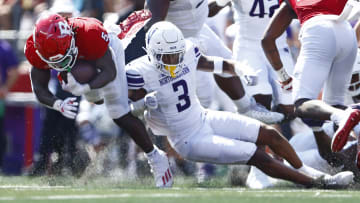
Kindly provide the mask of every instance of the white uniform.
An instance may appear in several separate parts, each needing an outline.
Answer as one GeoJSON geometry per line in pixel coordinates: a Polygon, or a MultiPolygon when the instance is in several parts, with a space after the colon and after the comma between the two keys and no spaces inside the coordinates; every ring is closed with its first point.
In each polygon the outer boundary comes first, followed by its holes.
{"type": "Polygon", "coordinates": [[[227,112],[209,111],[202,108],[195,94],[195,83],[197,71],[196,71],[198,59],[201,55],[198,48],[194,46],[192,42],[186,40],[186,52],[184,58],[184,66],[182,72],[175,78],[161,74],[149,60],[147,56],[142,57],[133,61],[127,65],[126,70],[127,78],[129,89],[137,89],[144,88],[148,93],[155,91],[159,107],[154,110],[149,109],[145,115],[145,120],[154,133],[158,135],[166,135],[174,148],[179,154],[185,158],[192,160],[213,163],[246,163],[252,156],[256,149],[255,143],[258,136],[260,126],[260,122],[240,115],[227,112]]]}
{"type": "Polygon", "coordinates": [[[111,52],[113,60],[115,64],[117,72],[116,78],[105,86],[99,89],[94,89],[84,95],[87,100],[91,102],[95,102],[100,100],[100,99],[104,98],[105,104],[109,114],[112,119],[116,119],[121,117],[129,112],[130,108],[128,102],[128,92],[126,80],[125,68],[124,51],[122,43],[115,33],[111,29],[107,29],[110,42],[109,44],[109,48],[111,52]]]}
{"type": "MultiPolygon", "coordinates": [[[[232,59],[232,53],[222,41],[205,23],[208,16],[208,0],[177,0],[175,1],[170,1],[170,3],[166,19],[165,20],[170,22],[176,25],[182,32],[185,38],[189,39],[199,47],[201,52],[206,55],[211,56],[219,56],[228,59],[232,59]]],[[[214,88],[215,84],[212,74],[204,72],[199,72],[197,75],[197,94],[199,98],[202,105],[208,107],[213,99],[214,88]],[[200,91],[204,89],[207,89],[207,91],[200,91]]]]}
{"type": "MultiPolygon", "coordinates": [[[[254,86],[246,86],[246,90],[252,95],[261,94],[269,95],[274,94],[277,103],[286,104],[292,104],[292,100],[291,93],[286,93],[282,91],[280,86],[277,82],[277,76],[271,65],[268,61],[262,49],[261,42],[264,32],[275,10],[279,7],[278,0],[232,0],[234,14],[234,18],[237,29],[236,35],[233,47],[234,57],[237,61],[247,63],[254,72],[258,72],[258,84],[254,86]]],[[[289,74],[292,74],[294,65],[292,57],[289,51],[289,48],[286,42],[286,34],[284,33],[276,42],[283,65],[286,70],[289,74]]]]}
{"type": "Polygon", "coordinates": [[[346,89],[351,77],[353,65],[356,57],[357,43],[354,30],[348,22],[339,22],[332,20],[338,16],[326,15],[320,15],[311,18],[304,23],[301,28],[299,38],[301,42],[301,48],[294,72],[293,93],[294,101],[301,98],[316,99],[323,87],[323,99],[327,104],[334,105],[344,104],[346,89]]]}

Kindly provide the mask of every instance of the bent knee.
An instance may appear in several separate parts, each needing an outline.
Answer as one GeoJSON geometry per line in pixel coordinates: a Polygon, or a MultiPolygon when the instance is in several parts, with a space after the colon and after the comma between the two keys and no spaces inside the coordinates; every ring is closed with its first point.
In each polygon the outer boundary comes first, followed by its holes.
{"type": "Polygon", "coordinates": [[[283,138],[279,132],[273,127],[268,125],[262,125],[260,128],[258,139],[256,143],[257,144],[263,145],[267,145],[272,143],[276,143],[282,140],[283,138]]]}

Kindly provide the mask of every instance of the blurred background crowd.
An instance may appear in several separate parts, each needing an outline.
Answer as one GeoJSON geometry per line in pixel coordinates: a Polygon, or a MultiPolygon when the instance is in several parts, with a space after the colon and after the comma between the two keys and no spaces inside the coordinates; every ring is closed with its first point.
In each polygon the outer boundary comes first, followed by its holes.
{"type": "MultiPolygon", "coordinates": [[[[150,175],[149,169],[143,154],[121,129],[115,126],[102,105],[94,105],[82,100],[76,121],[65,118],[58,112],[44,107],[37,103],[31,89],[29,74],[30,65],[26,60],[23,53],[24,45],[27,38],[31,33],[36,20],[40,13],[48,10],[70,16],[80,16],[93,17],[103,21],[107,20],[118,23],[125,19],[132,11],[144,9],[144,0],[0,0],[0,66],[1,70],[0,87],[0,175],[27,175],[32,176],[55,175],[71,175],[79,177],[85,173],[102,176],[120,175],[133,178],[150,175]]],[[[193,176],[200,182],[204,181],[213,175],[224,176],[234,172],[225,166],[203,165],[199,166],[195,164],[184,160],[172,150],[164,137],[153,137],[154,142],[168,153],[175,175],[193,176]]],[[[236,25],[233,24],[232,9],[228,6],[215,16],[207,19],[207,23],[231,49],[235,35],[236,25]]],[[[295,61],[299,50],[299,44],[297,37],[300,26],[295,20],[287,31],[288,43],[295,61]]],[[[235,111],[231,100],[226,101],[226,97],[222,96],[220,90],[215,88],[215,96],[210,108],[220,110],[235,111]]],[[[55,76],[50,86],[59,98],[67,98],[69,93],[62,91],[55,76]]],[[[301,124],[283,125],[283,132],[289,139],[292,133],[299,128],[307,128],[301,124]]],[[[131,51],[126,52],[127,62],[133,58],[131,51]]],[[[231,179],[236,185],[236,179],[231,179]]]]}

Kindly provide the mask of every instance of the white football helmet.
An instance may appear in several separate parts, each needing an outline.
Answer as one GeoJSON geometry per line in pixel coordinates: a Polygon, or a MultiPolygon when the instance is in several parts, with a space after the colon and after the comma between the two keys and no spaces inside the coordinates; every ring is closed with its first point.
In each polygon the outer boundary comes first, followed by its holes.
{"type": "Polygon", "coordinates": [[[357,57],[354,64],[351,81],[350,82],[348,87],[348,91],[351,96],[354,97],[360,95],[360,49],[358,49],[357,56],[357,57]]]}
{"type": "Polygon", "coordinates": [[[165,21],[161,21],[153,25],[150,29],[146,34],[146,51],[149,58],[150,62],[152,62],[160,72],[166,75],[174,78],[181,73],[182,69],[185,50],[186,45],[184,37],[181,31],[173,24],[165,21]]]}

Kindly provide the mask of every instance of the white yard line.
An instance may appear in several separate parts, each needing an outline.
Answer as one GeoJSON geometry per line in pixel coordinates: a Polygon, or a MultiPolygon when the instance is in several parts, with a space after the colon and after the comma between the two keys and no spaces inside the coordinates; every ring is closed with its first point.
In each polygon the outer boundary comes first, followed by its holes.
{"type": "Polygon", "coordinates": [[[0,189],[32,189],[36,190],[43,189],[58,189],[71,188],[68,186],[47,186],[31,185],[0,185],[0,189]]]}
{"type": "Polygon", "coordinates": [[[67,200],[86,199],[96,199],[125,198],[133,197],[148,198],[181,198],[186,197],[191,195],[181,194],[172,193],[164,194],[160,193],[146,194],[136,194],[138,195],[128,193],[124,193],[122,194],[118,194],[100,195],[96,194],[76,195],[59,195],[39,196],[29,196],[24,198],[8,197],[0,197],[0,201],[8,201],[24,199],[31,200],[67,200]]]}

